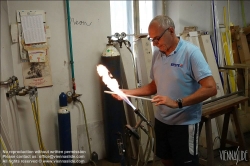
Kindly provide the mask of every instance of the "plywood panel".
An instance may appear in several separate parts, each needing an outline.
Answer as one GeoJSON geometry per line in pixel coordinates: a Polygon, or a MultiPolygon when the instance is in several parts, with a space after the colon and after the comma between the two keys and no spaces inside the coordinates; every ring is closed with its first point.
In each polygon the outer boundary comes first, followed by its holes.
{"type": "MultiPolygon", "coordinates": [[[[218,69],[214,54],[211,41],[210,39],[210,35],[203,35],[199,36],[200,47],[202,52],[204,55],[210,67],[217,86],[217,95],[214,97],[220,97],[224,95],[224,91],[222,85],[218,69]]],[[[216,122],[218,129],[218,135],[221,135],[222,128],[223,124],[223,120],[224,116],[220,116],[216,118],[216,122]]],[[[233,131],[232,124],[230,121],[229,125],[229,129],[228,138],[231,140],[235,140],[234,132],[233,131]]],[[[212,129],[216,131],[217,128],[212,128],[212,129]]]]}

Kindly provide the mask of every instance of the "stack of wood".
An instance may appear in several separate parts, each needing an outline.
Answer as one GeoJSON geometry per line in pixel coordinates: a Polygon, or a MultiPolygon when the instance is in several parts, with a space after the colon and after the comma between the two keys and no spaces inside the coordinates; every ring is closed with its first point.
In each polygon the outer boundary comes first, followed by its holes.
{"type": "MultiPolygon", "coordinates": [[[[185,40],[189,41],[195,45],[200,48],[204,56],[210,67],[217,86],[217,94],[215,98],[223,96],[228,93],[232,93],[241,90],[245,90],[244,68],[242,69],[237,69],[237,73],[232,70],[228,70],[228,76],[224,77],[222,83],[220,74],[216,60],[215,55],[214,49],[212,44],[210,36],[207,32],[203,31],[198,31],[196,26],[192,26],[190,27],[184,27],[181,37],[185,40]],[[225,85],[229,86],[226,88],[225,87],[225,85]]],[[[250,41],[250,27],[244,29],[237,26],[230,27],[231,35],[223,36],[228,40],[226,42],[222,40],[222,36],[225,31],[225,26],[220,26],[220,37],[217,42],[221,42],[219,46],[223,47],[221,49],[218,53],[222,53],[223,60],[221,60],[225,62],[224,65],[229,65],[234,66],[234,64],[243,64],[250,67],[250,56],[249,51],[250,45],[249,47],[250,41]],[[232,59],[231,63],[228,62],[228,58],[226,61],[226,57],[225,53],[230,54],[230,58],[232,59]],[[230,36],[231,36],[231,42],[230,40],[230,36]]],[[[213,137],[214,139],[222,132],[223,118],[222,116],[216,118],[216,121],[212,121],[213,129],[213,137]]],[[[206,147],[205,137],[203,129],[200,138],[200,145],[206,147]]],[[[229,127],[230,138],[227,139],[235,139],[232,125],[230,122],[229,127]]],[[[215,142],[214,149],[220,147],[215,142]]],[[[249,81],[248,89],[249,91],[250,89],[250,80],[249,81]]],[[[250,79],[250,75],[248,78],[250,79]]],[[[250,95],[250,91],[248,93],[250,95]]]]}
{"type": "MultiPolygon", "coordinates": [[[[234,62],[236,64],[245,64],[250,66],[250,26],[245,28],[241,28],[238,26],[232,26],[230,27],[231,33],[232,43],[232,47],[234,62]]],[[[239,90],[243,90],[245,81],[243,70],[238,70],[237,84],[239,90]]],[[[248,94],[250,94],[250,76],[249,74],[248,79],[249,84],[248,87],[248,94]]]]}
{"type": "MultiPolygon", "coordinates": [[[[190,42],[200,48],[204,56],[210,67],[217,86],[217,92],[216,96],[215,96],[210,99],[220,97],[224,95],[224,91],[220,77],[219,72],[214,53],[212,45],[210,38],[210,35],[209,35],[204,32],[197,31],[197,27],[192,26],[194,27],[185,27],[182,34],[181,33],[181,38],[190,42]]],[[[222,127],[223,117],[222,118],[221,116],[216,118],[217,122],[213,118],[212,121],[213,139],[214,139],[219,136],[220,131],[222,131],[222,127]],[[219,128],[216,127],[219,126],[219,128]]],[[[206,142],[206,138],[205,131],[204,127],[201,132],[199,144],[204,147],[207,147],[206,142]]],[[[215,142],[214,146],[212,147],[215,149],[219,148],[220,146],[218,142],[215,142]]],[[[232,127],[231,124],[229,127],[229,131],[232,131],[232,127]]]]}
{"type": "MultiPolygon", "coordinates": [[[[250,26],[249,26],[245,28],[241,28],[238,26],[231,26],[230,28],[231,36],[232,56],[231,54],[233,60],[231,64],[227,64],[227,62],[225,59],[225,65],[244,64],[250,67],[250,26]]],[[[209,64],[211,69],[214,70],[217,66],[216,62],[214,60],[210,62],[209,63],[208,58],[215,58],[214,52],[210,48],[210,51],[204,49],[208,46],[211,47],[212,45],[210,40],[210,36],[203,32],[197,31],[197,27],[193,26],[191,27],[184,27],[184,29],[181,35],[181,37],[185,40],[187,40],[194,44],[200,48],[209,64]]],[[[226,93],[230,93],[241,90],[243,91],[245,90],[245,86],[244,69],[240,68],[242,69],[237,68],[237,73],[232,73],[232,71],[230,71],[227,83],[232,87],[228,89],[231,89],[224,92],[226,93]],[[237,86],[235,81],[237,78],[237,86]],[[229,77],[231,76],[232,78],[229,77]],[[231,88],[233,87],[234,89],[231,88]]],[[[214,79],[218,79],[217,85],[221,85],[220,80],[216,72],[219,70],[215,70],[213,73],[213,77],[218,77],[214,79]]],[[[248,89],[248,93],[250,96],[250,75],[249,73],[248,80],[248,84],[249,82],[248,89]]],[[[224,93],[223,92],[218,95],[224,95],[224,93]]],[[[229,42],[225,44],[229,44],[227,45],[230,46],[229,42]]],[[[223,46],[224,42],[220,45],[223,46]]],[[[225,87],[224,85],[224,90],[226,90],[225,87]]],[[[224,54],[223,57],[225,57],[226,58],[224,54]]],[[[219,90],[221,87],[219,86],[219,90]]],[[[222,41],[217,41],[220,42],[222,41]]],[[[224,53],[225,55],[225,50],[224,53]]],[[[224,84],[225,86],[225,81],[224,84]]]]}

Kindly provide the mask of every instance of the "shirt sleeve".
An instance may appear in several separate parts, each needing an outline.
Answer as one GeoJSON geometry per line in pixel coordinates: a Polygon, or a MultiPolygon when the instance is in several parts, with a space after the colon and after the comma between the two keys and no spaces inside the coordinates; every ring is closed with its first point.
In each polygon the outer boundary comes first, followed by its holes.
{"type": "Polygon", "coordinates": [[[211,76],[212,74],[211,70],[202,53],[199,49],[198,49],[194,51],[191,56],[191,63],[192,77],[198,82],[202,79],[206,77],[211,76]]]}

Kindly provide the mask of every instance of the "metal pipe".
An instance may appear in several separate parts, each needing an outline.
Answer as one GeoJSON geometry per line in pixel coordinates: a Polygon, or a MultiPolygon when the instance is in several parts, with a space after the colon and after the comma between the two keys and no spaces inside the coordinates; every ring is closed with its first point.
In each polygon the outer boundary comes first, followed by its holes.
{"type": "Polygon", "coordinates": [[[11,77],[6,81],[0,81],[0,85],[7,85],[13,82],[13,81],[11,77]]]}
{"type": "Polygon", "coordinates": [[[148,126],[152,127],[151,123],[149,122],[145,116],[141,113],[139,109],[137,109],[133,111],[142,119],[142,120],[146,122],[148,126]]]}
{"type": "Polygon", "coordinates": [[[70,56],[70,60],[71,68],[72,78],[73,90],[73,94],[75,94],[76,87],[75,83],[74,68],[73,52],[72,46],[72,42],[71,27],[71,20],[70,13],[69,0],[66,0],[67,15],[68,31],[69,42],[70,56]]]}

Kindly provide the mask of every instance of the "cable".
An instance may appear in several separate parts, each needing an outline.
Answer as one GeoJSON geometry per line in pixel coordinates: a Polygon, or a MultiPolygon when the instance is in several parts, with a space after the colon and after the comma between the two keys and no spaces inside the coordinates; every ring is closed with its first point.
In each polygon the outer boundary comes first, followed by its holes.
{"type": "MultiPolygon", "coordinates": [[[[40,115],[39,111],[38,96],[36,91],[35,94],[36,92],[36,96],[35,98],[36,98],[34,101],[34,96],[32,94],[30,97],[31,104],[34,118],[36,126],[37,136],[38,141],[39,145],[39,149],[44,152],[46,153],[44,154],[48,156],[48,152],[47,154],[46,149],[43,143],[41,133],[40,126],[40,122],[39,118],[40,119],[39,115],[40,115]],[[35,101],[36,99],[36,103],[35,101]]],[[[44,157],[42,155],[42,161],[44,161],[44,157]]],[[[43,165],[46,166],[47,164],[43,162],[43,165]]],[[[50,164],[54,166],[56,166],[52,163],[48,163],[50,164]]]]}
{"type": "Polygon", "coordinates": [[[3,148],[7,153],[9,164],[12,166],[13,164],[12,163],[8,152],[4,142],[2,138],[2,136],[0,136],[0,141],[3,148]]]}
{"type": "MultiPolygon", "coordinates": [[[[34,104],[32,101],[31,106],[32,104],[32,109],[35,121],[36,125],[37,136],[40,150],[44,150],[43,149],[42,141],[40,135],[40,131],[38,122],[36,113],[34,109],[34,104]]],[[[44,157],[42,157],[42,162],[43,160],[44,162],[44,157]]],[[[45,166],[47,165],[43,162],[43,165],[45,166]]]]}
{"type": "MultiPolygon", "coordinates": [[[[91,149],[90,141],[89,134],[88,130],[87,123],[86,115],[83,103],[78,99],[75,100],[78,101],[81,105],[83,111],[85,123],[85,125],[87,136],[89,148],[90,155],[91,156],[92,152],[91,149]]],[[[90,157],[90,163],[91,162],[96,166],[96,164],[91,158],[92,157],[90,157]]]]}
{"type": "MultiPolygon", "coordinates": [[[[15,115],[15,119],[17,126],[14,127],[18,128],[16,130],[17,134],[17,138],[15,139],[18,139],[18,148],[21,149],[22,149],[22,146],[21,141],[22,143],[21,139],[20,126],[19,122],[19,118],[17,118],[19,112],[17,111],[16,111],[15,115]]],[[[17,100],[15,95],[14,99],[16,100],[13,100],[13,98],[11,99],[13,107],[14,106],[18,106],[17,105],[17,101],[16,103],[17,100]]],[[[14,110],[15,110],[15,108],[17,109],[17,107],[15,107],[14,110]]]]}
{"type": "Polygon", "coordinates": [[[16,148],[19,148],[19,145],[20,143],[18,138],[21,138],[17,135],[15,135],[19,133],[17,128],[18,124],[17,126],[17,120],[18,122],[16,115],[16,111],[15,111],[13,102],[12,98],[10,99],[9,98],[9,103],[8,101],[10,111],[9,111],[12,118],[13,126],[13,132],[14,140],[14,144],[16,148]],[[10,103],[10,100],[12,101],[10,103]]]}

